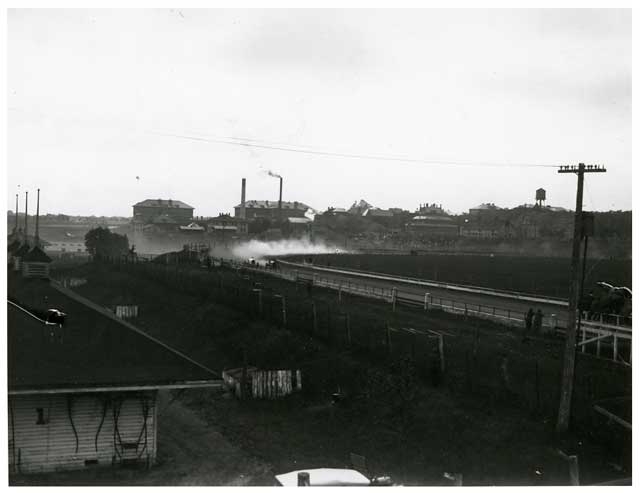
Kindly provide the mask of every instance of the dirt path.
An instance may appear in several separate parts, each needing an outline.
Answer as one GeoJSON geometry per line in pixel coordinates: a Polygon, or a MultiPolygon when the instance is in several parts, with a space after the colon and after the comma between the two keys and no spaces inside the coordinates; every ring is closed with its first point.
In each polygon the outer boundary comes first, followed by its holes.
{"type": "Polygon", "coordinates": [[[229,485],[240,486],[265,483],[272,476],[269,465],[259,461],[229,442],[215,427],[210,426],[178,400],[170,402],[167,394],[160,396],[158,409],[159,417],[158,444],[160,453],[158,466],[152,474],[157,475],[152,484],[178,485],[182,486],[229,485]]]}
{"type": "Polygon", "coordinates": [[[177,399],[172,402],[167,391],[160,391],[158,399],[158,453],[156,466],[149,470],[137,470],[109,467],[97,469],[24,476],[11,476],[9,485],[40,486],[38,485],[137,486],[153,485],[158,486],[234,486],[271,485],[273,474],[269,465],[256,459],[249,453],[232,444],[213,426],[209,425],[177,399]]]}

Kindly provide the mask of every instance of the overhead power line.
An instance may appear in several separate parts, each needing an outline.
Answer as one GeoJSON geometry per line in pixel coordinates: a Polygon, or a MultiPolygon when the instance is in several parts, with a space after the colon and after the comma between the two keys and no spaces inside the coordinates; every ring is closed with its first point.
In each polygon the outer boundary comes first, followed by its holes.
{"type": "Polygon", "coordinates": [[[416,164],[439,165],[470,166],[503,167],[508,167],[557,168],[559,165],[545,164],[523,163],[472,162],[448,160],[412,158],[397,156],[390,156],[367,154],[348,153],[316,149],[306,146],[278,144],[272,144],[252,139],[247,139],[235,137],[216,138],[208,137],[202,137],[160,132],[151,132],[156,135],[200,142],[222,144],[238,146],[248,148],[255,148],[288,152],[335,157],[355,159],[399,162],[416,164]]]}

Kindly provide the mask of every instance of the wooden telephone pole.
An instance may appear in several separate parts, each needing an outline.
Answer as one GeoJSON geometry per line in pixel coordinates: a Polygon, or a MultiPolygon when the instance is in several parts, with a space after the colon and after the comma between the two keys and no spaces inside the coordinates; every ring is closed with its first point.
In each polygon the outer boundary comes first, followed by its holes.
{"type": "Polygon", "coordinates": [[[582,210],[584,174],[595,172],[607,172],[604,167],[590,165],[586,166],[581,162],[578,166],[561,166],[558,173],[576,173],[578,177],[572,255],[570,271],[571,280],[569,298],[569,309],[565,341],[564,366],[562,376],[560,402],[556,428],[557,433],[563,433],[568,430],[571,410],[575,365],[577,333],[576,328],[577,311],[580,293],[579,279],[580,247],[582,238],[583,222],[582,210]]]}

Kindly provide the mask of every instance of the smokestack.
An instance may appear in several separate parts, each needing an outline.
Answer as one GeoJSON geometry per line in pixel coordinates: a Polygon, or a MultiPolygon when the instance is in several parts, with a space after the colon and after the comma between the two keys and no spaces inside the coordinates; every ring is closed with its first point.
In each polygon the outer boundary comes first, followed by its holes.
{"type": "Polygon", "coordinates": [[[25,194],[25,233],[24,231],[25,236],[25,240],[28,244],[28,191],[26,191],[25,194]]]}
{"type": "Polygon", "coordinates": [[[246,219],[246,178],[242,178],[241,198],[240,217],[242,219],[246,219]]]}
{"type": "Polygon", "coordinates": [[[15,222],[15,226],[14,230],[17,234],[18,230],[18,212],[19,204],[18,200],[19,198],[19,194],[16,194],[16,207],[15,211],[16,215],[15,222]]]}
{"type": "Polygon", "coordinates": [[[39,246],[39,198],[40,190],[38,187],[37,192],[37,204],[36,219],[35,240],[36,246],[39,246]]]}
{"type": "Polygon", "coordinates": [[[278,204],[278,218],[281,222],[282,220],[282,194],[283,180],[281,176],[280,177],[279,199],[278,204]]]}

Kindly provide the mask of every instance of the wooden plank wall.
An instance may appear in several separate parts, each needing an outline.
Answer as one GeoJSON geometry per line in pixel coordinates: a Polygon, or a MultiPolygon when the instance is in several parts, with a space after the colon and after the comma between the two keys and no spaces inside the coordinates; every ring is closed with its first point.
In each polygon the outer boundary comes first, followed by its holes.
{"type": "Polygon", "coordinates": [[[261,398],[274,399],[291,394],[302,389],[301,370],[257,370],[251,374],[252,394],[254,398],[261,398]]]}
{"type": "Polygon", "coordinates": [[[20,473],[47,472],[117,464],[128,458],[136,458],[151,465],[156,461],[156,391],[119,393],[31,395],[27,396],[9,396],[8,430],[10,471],[20,473]],[[147,404],[146,434],[144,425],[143,402],[147,404]],[[38,408],[42,409],[43,424],[38,424],[38,408]],[[115,422],[114,409],[117,416],[117,428],[113,426],[115,422]]]}

